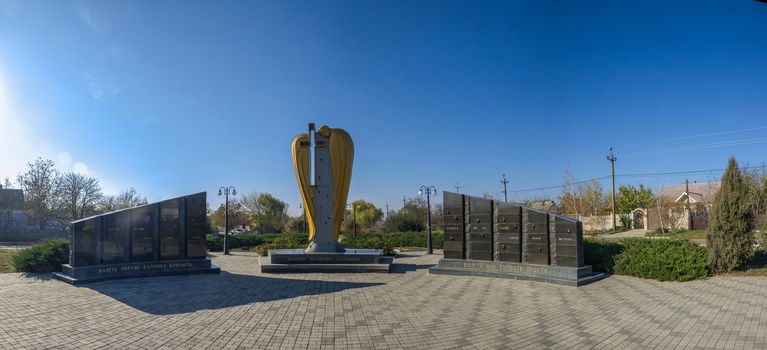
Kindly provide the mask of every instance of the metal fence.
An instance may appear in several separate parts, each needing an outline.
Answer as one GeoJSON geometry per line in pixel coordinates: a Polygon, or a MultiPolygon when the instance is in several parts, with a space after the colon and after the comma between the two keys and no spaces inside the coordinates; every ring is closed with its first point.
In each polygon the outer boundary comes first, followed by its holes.
{"type": "Polygon", "coordinates": [[[69,239],[69,232],[66,228],[61,230],[50,230],[46,231],[36,230],[12,231],[4,231],[0,232],[0,244],[15,243],[33,243],[53,239],[69,239]]]}

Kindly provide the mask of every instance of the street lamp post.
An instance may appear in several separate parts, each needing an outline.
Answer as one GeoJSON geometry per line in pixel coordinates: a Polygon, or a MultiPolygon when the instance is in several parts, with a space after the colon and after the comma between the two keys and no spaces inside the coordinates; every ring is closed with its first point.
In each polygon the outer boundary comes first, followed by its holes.
{"type": "Polygon", "coordinates": [[[228,201],[229,203],[229,195],[231,191],[232,196],[236,196],[236,190],[233,185],[228,187],[220,187],[218,193],[220,197],[223,193],[225,196],[225,225],[224,244],[223,255],[229,255],[228,238],[229,224],[228,220],[229,206],[228,201]]]}
{"type": "Polygon", "coordinates": [[[421,186],[419,191],[419,195],[421,195],[425,192],[427,199],[427,254],[433,254],[432,241],[431,220],[430,201],[430,197],[432,194],[436,196],[438,192],[434,186],[421,186]]]}
{"type": "Polygon", "coordinates": [[[301,211],[304,211],[303,219],[302,221],[303,233],[307,233],[306,221],[307,219],[305,210],[302,203],[299,203],[299,208],[303,210],[301,211]]]}
{"type": "Polygon", "coordinates": [[[357,237],[357,232],[356,213],[356,205],[353,201],[352,203],[352,207],[353,225],[353,236],[356,237],[357,237]]]}

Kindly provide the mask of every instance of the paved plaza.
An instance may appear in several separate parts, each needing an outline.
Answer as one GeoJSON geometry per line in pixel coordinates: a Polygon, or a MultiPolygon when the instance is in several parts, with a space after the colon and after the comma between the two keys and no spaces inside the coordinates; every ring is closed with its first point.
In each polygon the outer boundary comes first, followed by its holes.
{"type": "Polygon", "coordinates": [[[256,255],[238,252],[231,256],[216,256],[213,261],[222,267],[221,275],[174,276],[107,281],[75,287],[42,275],[0,274],[0,349],[35,349],[50,348],[73,349],[220,349],[254,348],[285,349],[430,349],[475,348],[479,349],[602,348],[606,349],[657,348],[661,349],[702,348],[758,349],[767,347],[767,313],[762,311],[767,301],[767,278],[714,277],[708,280],[679,283],[615,276],[578,288],[532,282],[470,277],[428,275],[425,269],[440,257],[409,253],[396,259],[395,273],[266,275],[259,273],[256,255]]]}

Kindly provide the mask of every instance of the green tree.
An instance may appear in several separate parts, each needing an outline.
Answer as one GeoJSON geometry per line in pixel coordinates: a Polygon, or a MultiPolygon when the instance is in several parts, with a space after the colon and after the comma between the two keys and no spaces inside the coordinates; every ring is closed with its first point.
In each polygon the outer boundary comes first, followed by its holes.
{"type": "Polygon", "coordinates": [[[731,271],[747,261],[752,256],[754,239],[753,232],[754,219],[752,207],[753,203],[749,202],[750,190],[744,175],[740,171],[735,159],[731,158],[721,181],[721,187],[714,200],[710,215],[710,219],[707,234],[707,246],[709,250],[709,261],[712,272],[718,273],[731,271]]]}
{"type": "Polygon", "coordinates": [[[653,202],[653,192],[651,188],[645,188],[643,184],[639,184],[638,188],[632,185],[620,185],[616,200],[616,208],[619,214],[624,214],[629,213],[633,210],[639,208],[647,208],[651,206],[653,202]]]}
{"type": "MultiPolygon", "coordinates": [[[[356,217],[356,221],[358,232],[370,232],[374,225],[380,221],[384,213],[372,203],[362,200],[358,200],[351,203],[354,208],[353,212],[356,217]]],[[[350,214],[349,219],[349,225],[353,225],[353,219],[350,214]]],[[[349,226],[352,230],[348,232],[353,232],[353,226],[349,226]]]]}
{"type": "MultiPolygon", "coordinates": [[[[231,198],[229,201],[228,223],[230,230],[234,227],[249,224],[249,215],[244,210],[238,199],[231,198]]],[[[219,207],[209,215],[211,223],[223,231],[225,223],[226,206],[225,203],[221,203],[219,207]]]]}
{"type": "Polygon", "coordinates": [[[245,212],[247,213],[251,223],[257,229],[259,233],[277,233],[283,231],[288,218],[287,211],[288,205],[283,201],[266,192],[260,193],[253,193],[243,196],[240,202],[245,212]]]}
{"type": "Polygon", "coordinates": [[[421,232],[425,231],[425,222],[420,219],[416,212],[408,211],[401,211],[399,212],[390,214],[384,222],[381,228],[381,232],[421,232]]]}

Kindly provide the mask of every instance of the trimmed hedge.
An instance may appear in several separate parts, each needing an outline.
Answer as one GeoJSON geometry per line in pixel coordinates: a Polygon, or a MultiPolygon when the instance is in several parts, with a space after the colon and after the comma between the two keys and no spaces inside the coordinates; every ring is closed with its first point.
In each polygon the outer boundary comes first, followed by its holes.
{"type": "MultiPolygon", "coordinates": [[[[397,232],[395,233],[374,233],[361,235],[357,237],[347,237],[341,242],[346,246],[348,242],[357,242],[367,240],[374,240],[381,239],[387,241],[394,247],[419,247],[426,248],[427,233],[423,232],[397,232]]],[[[443,234],[441,233],[432,232],[432,244],[434,249],[442,249],[444,242],[443,234]]]]}
{"type": "Polygon", "coordinates": [[[261,256],[268,256],[268,249],[283,249],[306,248],[308,244],[308,234],[298,233],[285,233],[276,235],[272,242],[251,247],[251,250],[257,252],[261,256]]]}
{"type": "MultiPolygon", "coordinates": [[[[345,237],[341,243],[345,247],[349,248],[368,249],[382,249],[386,255],[393,255],[395,247],[426,247],[426,240],[427,234],[420,232],[400,232],[398,233],[386,233],[364,234],[357,237],[345,237]]],[[[267,256],[269,249],[278,249],[305,248],[308,244],[308,235],[304,234],[279,234],[273,241],[250,248],[262,256],[267,256]]],[[[443,233],[433,233],[432,237],[433,249],[442,249],[443,245],[443,233]]],[[[211,243],[209,239],[209,248],[211,243]]]]}
{"type": "Polygon", "coordinates": [[[615,257],[623,251],[624,247],[622,244],[608,241],[591,239],[584,239],[584,257],[586,265],[591,265],[594,271],[605,272],[610,274],[614,273],[615,257]]]}
{"type": "MultiPolygon", "coordinates": [[[[272,243],[281,234],[242,234],[234,235],[230,234],[228,238],[229,248],[234,249],[240,248],[249,249],[260,245],[272,243]]],[[[223,244],[224,240],[223,235],[206,234],[208,252],[209,251],[223,251],[223,244]]]]}
{"type": "Polygon", "coordinates": [[[42,242],[21,250],[16,253],[12,258],[12,264],[17,272],[26,272],[45,273],[61,271],[61,265],[69,262],[69,244],[68,240],[60,239],[42,242]]]}
{"type": "Polygon", "coordinates": [[[394,247],[391,241],[385,235],[371,234],[367,234],[362,236],[345,238],[342,243],[344,247],[348,248],[367,249],[379,249],[383,250],[384,255],[394,255],[394,247]]]}
{"type": "Polygon", "coordinates": [[[666,239],[627,238],[619,242],[625,247],[619,254],[615,255],[615,273],[638,277],[655,279],[661,281],[687,281],[706,277],[709,273],[708,252],[705,248],[686,240],[666,239]]]}

